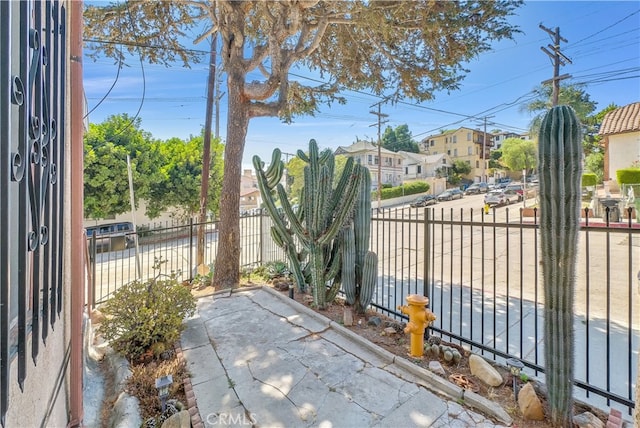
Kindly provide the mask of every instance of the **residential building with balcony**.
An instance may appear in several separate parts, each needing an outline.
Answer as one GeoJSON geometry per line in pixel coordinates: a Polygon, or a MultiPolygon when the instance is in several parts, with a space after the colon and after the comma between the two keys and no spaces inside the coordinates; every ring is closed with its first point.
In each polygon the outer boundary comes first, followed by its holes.
{"type": "Polygon", "coordinates": [[[458,160],[466,162],[471,167],[471,171],[465,178],[475,181],[479,181],[486,182],[488,174],[488,163],[492,141],[491,134],[487,133],[485,139],[485,132],[464,127],[455,130],[447,131],[440,134],[435,134],[427,137],[419,143],[421,152],[430,155],[446,154],[450,159],[452,163],[458,160]]]}
{"type": "Polygon", "coordinates": [[[339,146],[334,153],[336,155],[343,155],[353,158],[357,162],[369,169],[371,174],[372,190],[378,189],[378,172],[382,173],[380,180],[382,184],[389,184],[393,186],[398,186],[402,184],[403,167],[402,164],[403,157],[399,154],[364,140],[359,140],[349,146],[339,146]]]}
{"type": "Polygon", "coordinates": [[[522,140],[528,139],[528,134],[520,134],[512,132],[506,132],[502,132],[492,133],[491,136],[493,140],[492,149],[496,150],[500,149],[505,140],[511,138],[524,139],[522,140]]]}

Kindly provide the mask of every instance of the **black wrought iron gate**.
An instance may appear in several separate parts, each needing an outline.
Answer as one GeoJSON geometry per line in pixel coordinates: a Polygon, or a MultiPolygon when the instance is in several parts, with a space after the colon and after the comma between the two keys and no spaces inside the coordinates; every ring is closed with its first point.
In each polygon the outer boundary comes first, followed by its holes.
{"type": "Polygon", "coordinates": [[[45,344],[50,330],[60,318],[63,307],[62,283],[63,249],[63,207],[65,87],[65,6],[60,1],[0,1],[0,395],[0,414],[3,426],[9,403],[9,383],[16,380],[22,389],[27,373],[28,336],[31,335],[30,357],[37,363],[41,343],[45,344]],[[10,379],[11,366],[17,363],[17,380],[10,379]]]}

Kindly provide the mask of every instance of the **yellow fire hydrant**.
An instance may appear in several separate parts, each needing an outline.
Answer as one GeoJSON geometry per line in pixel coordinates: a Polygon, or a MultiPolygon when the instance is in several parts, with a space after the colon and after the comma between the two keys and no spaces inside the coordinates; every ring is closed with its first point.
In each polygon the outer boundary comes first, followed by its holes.
{"type": "Polygon", "coordinates": [[[401,312],[409,316],[409,322],[403,331],[406,333],[411,333],[410,346],[410,355],[414,357],[422,357],[424,352],[424,333],[427,326],[436,320],[436,316],[425,306],[430,302],[427,297],[419,295],[408,295],[406,298],[408,305],[402,305],[397,307],[401,312]]]}

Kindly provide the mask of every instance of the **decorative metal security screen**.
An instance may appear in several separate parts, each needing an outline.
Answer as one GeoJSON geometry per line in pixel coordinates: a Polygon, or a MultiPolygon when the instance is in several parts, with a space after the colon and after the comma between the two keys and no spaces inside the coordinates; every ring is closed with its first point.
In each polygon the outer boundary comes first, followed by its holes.
{"type": "Polygon", "coordinates": [[[45,343],[62,312],[63,213],[64,142],[65,92],[65,9],[60,1],[0,1],[0,394],[0,414],[3,426],[9,403],[10,368],[13,360],[17,363],[17,381],[22,390],[27,374],[27,337],[31,334],[31,357],[36,364],[41,342],[45,343]]]}

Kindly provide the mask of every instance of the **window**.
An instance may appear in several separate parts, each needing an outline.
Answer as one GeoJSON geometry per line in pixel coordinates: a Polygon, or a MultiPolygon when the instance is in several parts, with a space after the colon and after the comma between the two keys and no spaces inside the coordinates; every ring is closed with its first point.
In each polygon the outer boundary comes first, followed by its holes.
{"type": "Polygon", "coordinates": [[[457,157],[458,156],[458,152],[457,148],[455,149],[454,150],[454,157],[457,157]]]}
{"type": "Polygon", "coordinates": [[[452,137],[452,143],[457,143],[457,136],[455,135],[453,136],[452,137]]]}
{"type": "Polygon", "coordinates": [[[447,150],[447,155],[451,156],[449,155],[451,155],[451,150],[447,150]]]}
{"type": "Polygon", "coordinates": [[[434,140],[430,140],[430,146],[432,146],[433,147],[435,143],[435,141],[434,140]]]}
{"type": "Polygon", "coordinates": [[[479,168],[479,161],[476,160],[476,168],[479,168]]]}
{"type": "Polygon", "coordinates": [[[372,155],[368,155],[368,164],[372,164],[372,155]]]}
{"type": "Polygon", "coordinates": [[[472,146],[468,146],[468,155],[473,155],[473,148],[472,146]]]}
{"type": "Polygon", "coordinates": [[[397,159],[397,165],[401,165],[402,161],[401,159],[397,159]]]}
{"type": "Polygon", "coordinates": [[[471,141],[472,139],[472,134],[473,133],[469,132],[467,134],[467,141],[471,141]]]}
{"type": "Polygon", "coordinates": [[[377,165],[378,165],[379,161],[378,157],[376,155],[374,158],[374,164],[377,165]]]}
{"type": "Polygon", "coordinates": [[[422,169],[421,165],[418,165],[417,168],[417,173],[420,174],[422,173],[422,169]]]}
{"type": "Polygon", "coordinates": [[[408,175],[409,174],[408,169],[408,167],[405,167],[405,175],[408,175]]]}

